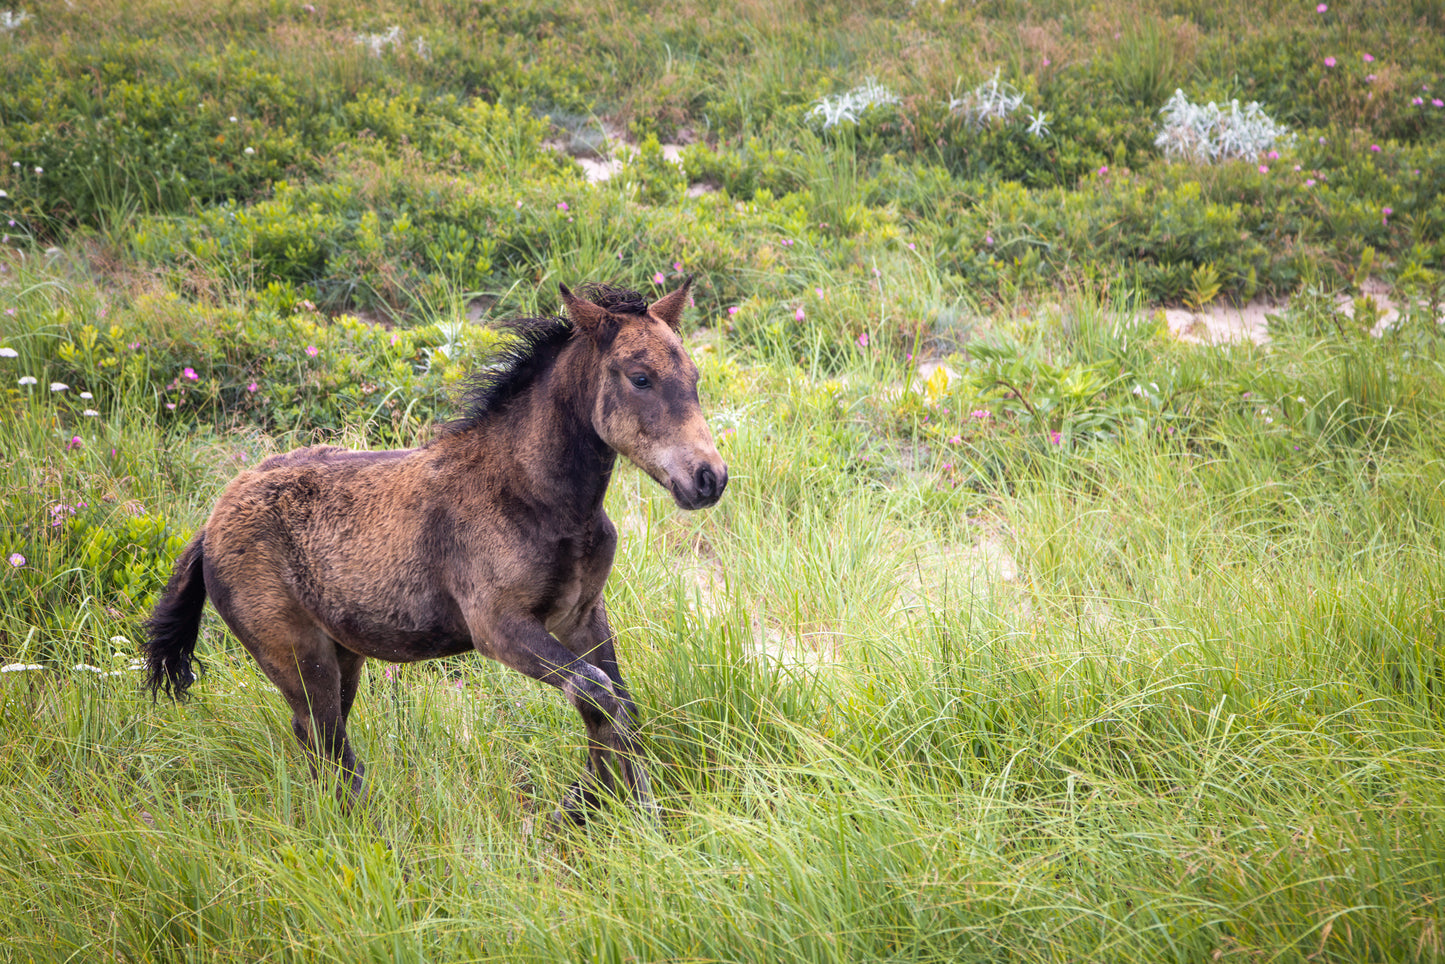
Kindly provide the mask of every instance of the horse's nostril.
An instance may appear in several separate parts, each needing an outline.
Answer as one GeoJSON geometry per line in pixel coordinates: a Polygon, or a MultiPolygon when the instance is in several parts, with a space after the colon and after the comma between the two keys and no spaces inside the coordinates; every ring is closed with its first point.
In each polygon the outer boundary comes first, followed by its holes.
{"type": "Polygon", "coordinates": [[[697,471],[695,480],[698,496],[705,499],[713,498],[718,492],[718,478],[709,466],[702,466],[697,471]]]}

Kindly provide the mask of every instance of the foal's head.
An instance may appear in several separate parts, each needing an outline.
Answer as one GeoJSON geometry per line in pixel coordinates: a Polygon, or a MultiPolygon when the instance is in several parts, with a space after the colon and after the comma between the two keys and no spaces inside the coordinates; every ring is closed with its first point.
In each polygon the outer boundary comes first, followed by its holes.
{"type": "Polygon", "coordinates": [[[650,305],[607,297],[581,298],[562,286],[561,297],[574,326],[593,342],[599,358],[592,375],[597,379],[593,426],[603,440],[663,485],[683,509],[699,509],[718,502],[729,476],[702,415],[697,392],[698,370],[684,349],[677,329],[691,283],[690,279],[678,289],[650,305]]]}

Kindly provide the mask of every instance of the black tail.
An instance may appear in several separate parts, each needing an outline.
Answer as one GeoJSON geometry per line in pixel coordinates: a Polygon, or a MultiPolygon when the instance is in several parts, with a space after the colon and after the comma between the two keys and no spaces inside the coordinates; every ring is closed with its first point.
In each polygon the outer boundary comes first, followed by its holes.
{"type": "Polygon", "coordinates": [[[145,625],[147,639],[145,651],[148,668],[147,683],[154,699],[163,688],[173,700],[182,700],[201,667],[194,655],[206,593],[203,572],[204,528],[195,536],[180,556],[165,591],[145,625]]]}

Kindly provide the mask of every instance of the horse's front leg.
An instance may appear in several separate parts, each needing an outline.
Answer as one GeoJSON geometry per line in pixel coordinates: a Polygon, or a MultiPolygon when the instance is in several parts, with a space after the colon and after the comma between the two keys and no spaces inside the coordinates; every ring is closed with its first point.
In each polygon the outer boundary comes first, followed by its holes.
{"type": "MultiPolygon", "coordinates": [[[[637,762],[637,749],[631,726],[631,701],[624,687],[621,698],[609,674],[557,640],[536,619],[528,615],[484,613],[469,619],[477,647],[481,652],[522,673],[561,690],[581,716],[587,730],[589,751],[588,775],[572,788],[564,801],[564,815],[579,824],[585,823],[585,810],[596,805],[595,789],[612,792],[615,784],[609,762],[616,759],[624,781],[640,804],[649,808],[653,805],[646,775],[637,762]]],[[[591,645],[589,651],[599,651],[598,645],[591,645]]],[[[601,626],[607,625],[603,614],[601,626]]]]}
{"type": "MultiPolygon", "coordinates": [[[[608,767],[609,757],[616,763],[624,784],[636,805],[645,812],[652,813],[656,811],[645,761],[635,734],[637,709],[618,668],[614,646],[615,636],[609,625],[603,601],[600,597],[576,629],[566,637],[567,647],[606,675],[620,708],[598,733],[594,734],[589,726],[589,771],[611,788],[611,772],[608,767]]],[[[579,782],[568,795],[585,793],[584,782],[579,782]]]]}

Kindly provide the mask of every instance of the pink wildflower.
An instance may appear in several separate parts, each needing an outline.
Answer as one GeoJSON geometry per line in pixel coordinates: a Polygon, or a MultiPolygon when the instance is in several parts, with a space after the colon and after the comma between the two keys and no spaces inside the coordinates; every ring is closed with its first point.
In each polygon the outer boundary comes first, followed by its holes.
{"type": "Polygon", "coordinates": [[[820,299],[824,297],[824,292],[822,288],[816,288],[814,289],[816,296],[820,299]]]}
{"type": "Polygon", "coordinates": [[[319,349],[313,345],[308,345],[305,351],[307,355],[314,358],[319,354],[319,349]]]}
{"type": "Polygon", "coordinates": [[[958,445],[962,443],[962,439],[961,436],[954,435],[948,439],[949,444],[954,445],[958,445]]]}
{"type": "Polygon", "coordinates": [[[663,284],[665,281],[665,275],[659,271],[653,275],[652,280],[654,284],[663,284]]]}
{"type": "Polygon", "coordinates": [[[1061,444],[1062,440],[1061,432],[1055,431],[1050,431],[1049,436],[1050,444],[1057,445],[1061,444]]]}
{"type": "Polygon", "coordinates": [[[23,567],[26,563],[26,558],[18,552],[11,554],[8,558],[8,562],[12,567],[17,568],[23,567]]]}
{"type": "Polygon", "coordinates": [[[193,368],[187,367],[183,369],[183,377],[189,380],[195,381],[199,379],[199,376],[193,368]]]}
{"type": "Polygon", "coordinates": [[[798,307],[795,313],[795,320],[799,322],[804,321],[805,317],[805,313],[803,307],[798,307]]]}
{"type": "Polygon", "coordinates": [[[731,316],[736,315],[740,310],[738,306],[730,306],[727,310],[728,315],[731,316]]]}
{"type": "Polygon", "coordinates": [[[1269,171],[1269,167],[1265,165],[1259,165],[1259,172],[1262,174],[1267,174],[1269,171]]]}
{"type": "Polygon", "coordinates": [[[557,209],[564,212],[569,210],[569,206],[566,201],[562,201],[557,203],[557,209]]]}
{"type": "Polygon", "coordinates": [[[869,337],[867,331],[860,333],[857,339],[858,346],[866,348],[869,344],[869,337]]]}
{"type": "Polygon", "coordinates": [[[673,270],[680,273],[683,269],[683,264],[680,262],[673,262],[673,270]]]}
{"type": "Polygon", "coordinates": [[[1097,172],[1100,176],[1104,176],[1108,174],[1109,170],[1107,165],[1100,167],[1097,172]]]}
{"type": "Polygon", "coordinates": [[[1337,60],[1332,56],[1327,56],[1324,60],[1324,65],[1328,68],[1332,68],[1336,66],[1337,60]]]}
{"type": "Polygon", "coordinates": [[[975,410],[971,412],[971,417],[981,420],[990,418],[992,413],[988,410],[975,410]]]}
{"type": "Polygon", "coordinates": [[[253,381],[248,384],[247,389],[248,393],[254,393],[258,390],[259,386],[257,382],[253,381]]]}
{"type": "Polygon", "coordinates": [[[1370,53],[1366,53],[1362,55],[1365,63],[1371,63],[1375,61],[1375,59],[1370,53]]]}
{"type": "Polygon", "coordinates": [[[1381,147],[1376,144],[1372,144],[1369,148],[1371,152],[1378,153],[1381,151],[1381,147]]]}
{"type": "Polygon", "coordinates": [[[83,440],[78,436],[74,436],[66,443],[65,450],[73,450],[83,447],[83,440]]]}
{"type": "Polygon", "coordinates": [[[1316,8],[1316,12],[1321,14],[1327,12],[1329,6],[1325,3],[1319,3],[1316,8]]]}

